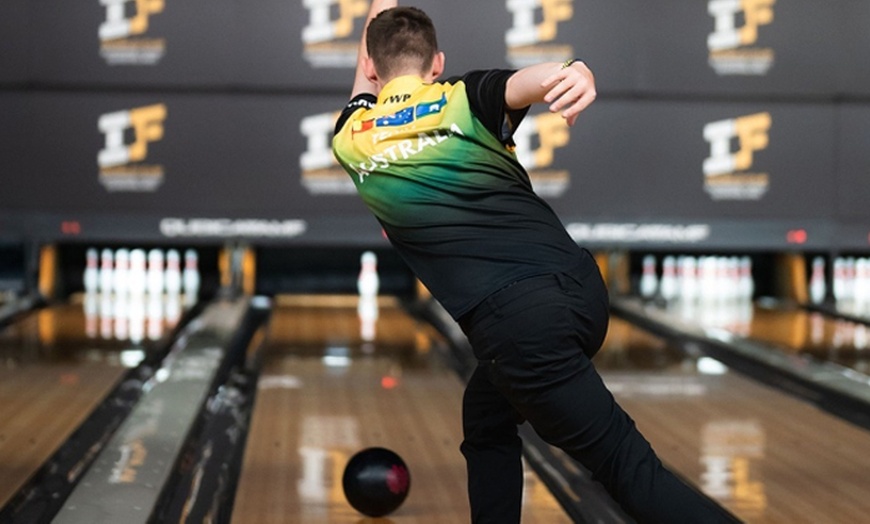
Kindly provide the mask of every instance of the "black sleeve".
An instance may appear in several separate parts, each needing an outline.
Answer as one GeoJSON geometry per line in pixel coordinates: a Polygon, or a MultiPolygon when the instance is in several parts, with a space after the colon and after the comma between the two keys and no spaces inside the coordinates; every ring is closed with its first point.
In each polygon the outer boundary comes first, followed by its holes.
{"type": "Polygon", "coordinates": [[[506,108],[504,96],[507,80],[514,74],[514,70],[487,70],[483,71],[472,71],[461,77],[454,79],[464,81],[472,112],[502,143],[513,146],[512,135],[528,112],[529,107],[511,111],[506,108]]]}
{"type": "Polygon", "coordinates": [[[371,109],[376,103],[378,98],[374,95],[369,93],[361,93],[349,101],[348,103],[342,111],[336,123],[334,130],[334,134],[338,133],[353,113],[360,108],[371,109]]]}

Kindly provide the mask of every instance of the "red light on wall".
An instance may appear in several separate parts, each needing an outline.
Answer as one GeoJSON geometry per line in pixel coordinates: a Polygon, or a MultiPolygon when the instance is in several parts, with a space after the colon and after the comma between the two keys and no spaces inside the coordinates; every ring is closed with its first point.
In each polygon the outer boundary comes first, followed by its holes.
{"type": "Polygon", "coordinates": [[[81,233],[81,224],[77,221],[62,221],[61,224],[61,233],[68,235],[77,235],[81,233]]]}
{"type": "Polygon", "coordinates": [[[803,229],[797,229],[788,231],[787,236],[787,242],[791,244],[806,244],[808,237],[807,231],[803,229]]]}

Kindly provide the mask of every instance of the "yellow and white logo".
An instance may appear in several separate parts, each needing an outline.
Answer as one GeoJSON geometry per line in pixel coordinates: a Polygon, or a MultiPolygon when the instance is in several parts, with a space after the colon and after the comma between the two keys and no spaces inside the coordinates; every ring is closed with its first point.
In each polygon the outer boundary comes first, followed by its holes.
{"type": "Polygon", "coordinates": [[[99,174],[100,182],[108,191],[153,192],[161,185],[164,179],[165,171],[162,165],[149,165],[143,164],[148,155],[148,144],[162,139],[164,134],[164,122],[167,116],[167,107],[162,104],[147,106],[104,114],[99,118],[98,127],[105,137],[105,147],[98,152],[97,161],[100,169],[99,174]],[[125,136],[132,130],[133,141],[125,144],[125,136]]]}
{"type": "Polygon", "coordinates": [[[166,48],[164,38],[145,38],[151,16],[162,12],[164,8],[164,0],[99,0],[106,10],[106,18],[99,28],[99,35],[101,43],[101,55],[109,65],[154,65],[164,56],[166,48]],[[128,15],[128,4],[132,12],[132,16],[128,15]]]}
{"type": "Polygon", "coordinates": [[[506,31],[505,38],[507,49],[507,61],[514,67],[519,68],[545,61],[562,62],[574,56],[574,51],[571,45],[561,44],[557,41],[559,24],[570,21],[574,17],[573,0],[507,0],[506,6],[513,18],[513,26],[506,31]]]}
{"type": "Polygon", "coordinates": [[[303,6],[309,11],[309,23],[302,30],[302,39],[304,46],[304,57],[312,66],[318,68],[354,68],[356,64],[358,47],[369,6],[368,0],[303,0],[303,6]],[[337,18],[333,18],[333,13],[337,13],[337,18]],[[358,31],[353,30],[357,27],[358,31]]]}
{"type": "Polygon", "coordinates": [[[338,163],[333,154],[331,144],[334,127],[340,112],[328,112],[304,117],[300,124],[300,131],[306,139],[306,150],[300,155],[300,165],[302,176],[302,185],[312,194],[350,194],[356,191],[355,187],[351,179],[338,163]]]}
{"type": "Polygon", "coordinates": [[[559,114],[549,113],[543,113],[536,116],[528,116],[514,133],[514,140],[516,144],[516,152],[518,160],[527,170],[536,193],[543,197],[561,197],[571,184],[568,170],[553,169],[556,150],[568,145],[570,140],[570,129],[559,114]]]}
{"type": "Polygon", "coordinates": [[[715,20],[715,30],[708,36],[709,64],[719,75],[765,75],[774,64],[774,49],[757,46],[760,27],[771,24],[774,18],[773,6],[777,0],[709,0],[708,12],[715,20]],[[738,28],[738,23],[742,19],[744,23],[738,28]]]}
{"type": "Polygon", "coordinates": [[[770,113],[763,112],[734,119],[721,120],[707,124],[704,129],[704,138],[710,145],[711,155],[703,162],[703,170],[705,177],[705,190],[715,200],[757,200],[763,197],[769,187],[769,174],[748,171],[753,167],[755,153],[767,148],[769,143],[769,131],[773,122],[770,113]],[[736,138],[740,148],[736,152],[731,151],[732,140],[736,138]]]}

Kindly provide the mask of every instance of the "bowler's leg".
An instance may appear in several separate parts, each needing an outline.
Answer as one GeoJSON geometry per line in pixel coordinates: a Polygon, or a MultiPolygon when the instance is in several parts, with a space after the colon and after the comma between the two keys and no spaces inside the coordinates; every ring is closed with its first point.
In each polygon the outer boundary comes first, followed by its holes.
{"type": "Polygon", "coordinates": [[[467,461],[469,497],[473,523],[511,524],[520,522],[523,475],[521,457],[522,444],[517,432],[518,414],[514,409],[489,381],[487,363],[481,363],[472,376],[466,388],[463,400],[463,421],[464,441],[460,448],[467,461]]]}
{"type": "Polygon", "coordinates": [[[687,486],[663,466],[648,442],[636,428],[633,420],[620,408],[604,385],[591,363],[583,356],[584,363],[577,373],[532,394],[520,394],[521,411],[527,415],[530,423],[545,441],[560,448],[591,470],[595,479],[599,481],[622,507],[639,522],[696,523],[731,522],[730,518],[716,506],[687,486]]]}
{"type": "Polygon", "coordinates": [[[636,428],[633,420],[622,410],[604,384],[588,355],[594,354],[604,337],[607,320],[607,307],[599,277],[594,272],[583,276],[561,276],[530,293],[505,302],[500,309],[503,320],[489,335],[503,349],[491,368],[491,377],[518,412],[524,416],[544,440],[560,448],[588,468],[622,507],[639,522],[680,523],[707,523],[730,522],[725,513],[664,468],[648,442],[636,428]]]}

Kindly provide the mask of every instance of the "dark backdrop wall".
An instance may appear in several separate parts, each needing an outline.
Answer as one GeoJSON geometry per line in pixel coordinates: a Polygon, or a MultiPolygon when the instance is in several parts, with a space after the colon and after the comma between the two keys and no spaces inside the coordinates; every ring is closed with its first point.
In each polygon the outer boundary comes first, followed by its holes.
{"type": "MultiPolygon", "coordinates": [[[[585,59],[595,72],[600,97],[573,128],[535,107],[517,133],[518,151],[538,190],[556,209],[577,240],[591,246],[836,249],[870,248],[870,69],[865,65],[870,47],[870,4],[862,0],[760,0],[747,12],[738,2],[665,0],[455,1],[417,1],[435,19],[450,75],[485,67],[515,68],[545,60],[585,59]]],[[[368,1],[236,0],[38,2],[6,0],[0,4],[0,241],[24,238],[217,242],[227,238],[282,245],[384,245],[383,237],[328,149],[333,123],[349,89],[368,1]]]]}

